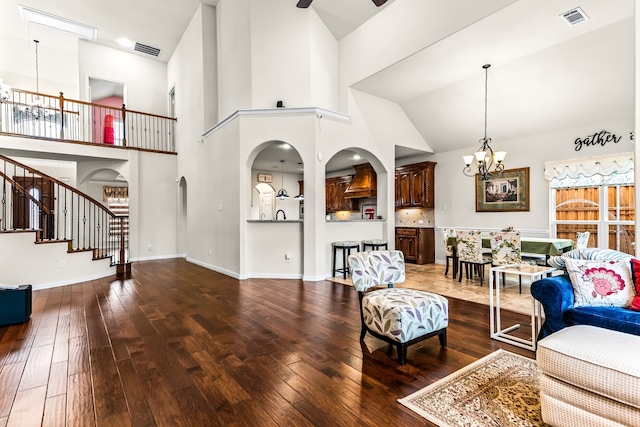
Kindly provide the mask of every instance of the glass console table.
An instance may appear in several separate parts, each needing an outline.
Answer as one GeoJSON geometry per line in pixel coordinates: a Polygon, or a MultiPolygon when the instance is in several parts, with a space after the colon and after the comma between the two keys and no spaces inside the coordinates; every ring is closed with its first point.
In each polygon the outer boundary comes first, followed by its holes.
{"type": "Polygon", "coordinates": [[[540,266],[524,264],[515,264],[517,265],[496,266],[491,268],[489,276],[490,300],[490,308],[491,338],[500,341],[533,351],[536,351],[536,339],[542,323],[542,308],[539,302],[532,297],[531,328],[531,339],[525,339],[508,334],[521,327],[519,323],[502,329],[501,320],[500,289],[502,274],[511,275],[516,275],[528,277],[532,282],[541,278],[545,275],[550,276],[556,268],[545,266],[540,266]]]}

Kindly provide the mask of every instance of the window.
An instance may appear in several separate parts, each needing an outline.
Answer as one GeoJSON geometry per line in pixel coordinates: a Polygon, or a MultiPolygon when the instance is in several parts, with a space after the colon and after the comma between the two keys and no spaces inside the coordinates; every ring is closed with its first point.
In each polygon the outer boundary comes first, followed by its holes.
{"type": "Polygon", "coordinates": [[[635,255],[635,208],[633,158],[628,152],[619,155],[570,161],[549,163],[545,164],[545,176],[550,182],[551,190],[551,225],[553,233],[557,238],[567,238],[575,240],[577,232],[590,231],[588,246],[613,249],[635,255]]]}

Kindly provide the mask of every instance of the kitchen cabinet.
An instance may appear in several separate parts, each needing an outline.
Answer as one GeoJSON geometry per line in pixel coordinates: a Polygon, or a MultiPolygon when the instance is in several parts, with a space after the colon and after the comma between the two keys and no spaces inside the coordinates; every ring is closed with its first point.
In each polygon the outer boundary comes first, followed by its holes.
{"type": "Polygon", "coordinates": [[[351,175],[337,177],[329,178],[326,179],[325,197],[326,201],[326,213],[333,213],[339,211],[349,211],[358,209],[358,200],[345,198],[345,192],[349,186],[352,178],[351,175]]]}
{"type": "Polygon", "coordinates": [[[402,251],[404,255],[405,261],[418,264],[435,263],[435,235],[434,228],[396,227],[395,246],[396,250],[402,251]]]}
{"type": "Polygon", "coordinates": [[[434,174],[435,162],[422,162],[418,163],[397,167],[395,171],[395,203],[396,209],[417,208],[434,208],[434,174]]]}

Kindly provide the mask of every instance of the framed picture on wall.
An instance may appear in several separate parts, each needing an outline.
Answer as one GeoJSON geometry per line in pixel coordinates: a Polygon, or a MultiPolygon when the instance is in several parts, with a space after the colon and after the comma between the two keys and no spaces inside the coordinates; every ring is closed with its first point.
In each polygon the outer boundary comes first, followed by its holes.
{"type": "Polygon", "coordinates": [[[479,174],[476,174],[476,212],[499,212],[530,211],[529,182],[529,167],[523,168],[506,170],[500,175],[495,177],[491,177],[487,180],[482,180],[479,174]]]}

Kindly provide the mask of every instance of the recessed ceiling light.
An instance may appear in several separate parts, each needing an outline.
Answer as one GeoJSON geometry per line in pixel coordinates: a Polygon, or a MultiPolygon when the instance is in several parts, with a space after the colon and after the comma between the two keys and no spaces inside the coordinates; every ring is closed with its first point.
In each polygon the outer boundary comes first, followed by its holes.
{"type": "Polygon", "coordinates": [[[290,144],[286,143],[282,143],[284,144],[281,144],[281,148],[287,150],[292,148],[290,144]]]}
{"type": "Polygon", "coordinates": [[[361,158],[361,156],[357,154],[356,154],[353,156],[353,160],[360,160],[361,158]]]}
{"type": "Polygon", "coordinates": [[[135,44],[135,42],[130,40],[129,39],[125,37],[122,37],[115,40],[115,42],[121,46],[129,48],[132,48],[135,44]]]}
{"type": "Polygon", "coordinates": [[[31,22],[46,26],[73,34],[78,37],[94,41],[97,39],[97,28],[93,27],[73,21],[41,11],[27,7],[22,5],[18,5],[19,10],[22,20],[26,22],[31,22]]]}

